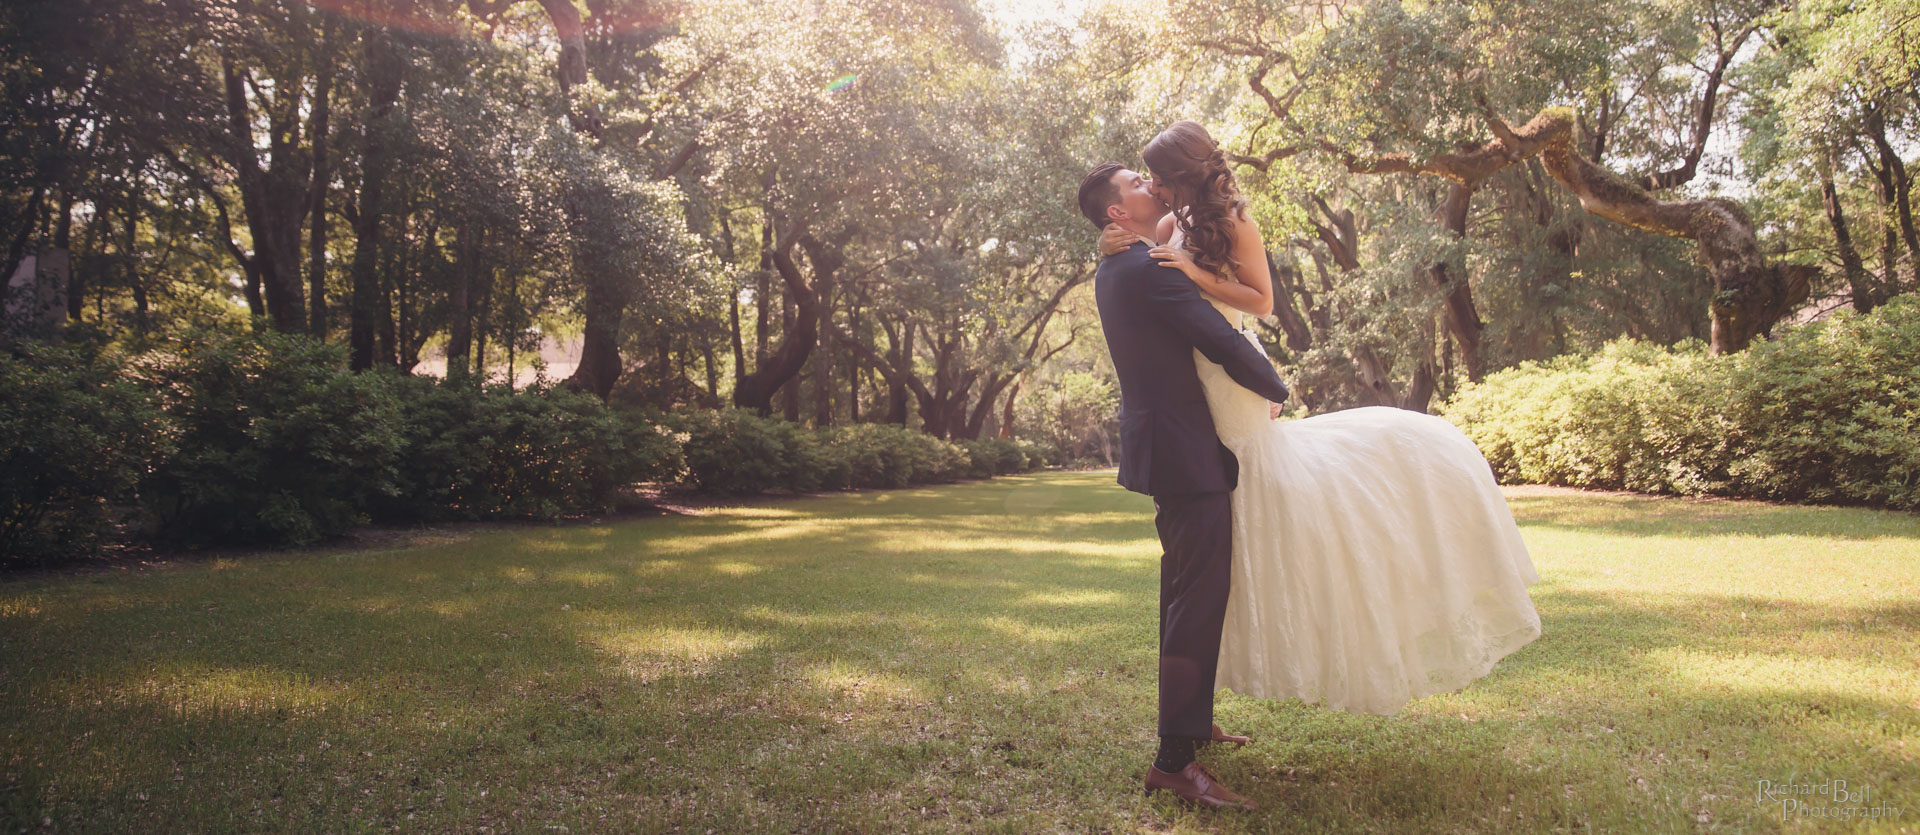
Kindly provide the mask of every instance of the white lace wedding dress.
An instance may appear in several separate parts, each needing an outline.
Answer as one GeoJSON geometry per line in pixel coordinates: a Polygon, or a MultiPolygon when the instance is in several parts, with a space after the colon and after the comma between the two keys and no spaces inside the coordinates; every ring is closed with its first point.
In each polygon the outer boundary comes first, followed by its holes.
{"type": "MultiPolygon", "coordinates": [[[[1215,686],[1262,698],[1295,698],[1348,711],[1390,715],[1411,699],[1452,691],[1486,675],[1498,661],[1541,635],[1540,620],[1525,587],[1540,580],[1488,463],[1467,436],[1442,418],[1391,407],[1359,408],[1285,422],[1271,421],[1267,400],[1231,381],[1224,369],[1194,352],[1219,437],[1239,459],[1238,487],[1232,494],[1232,580],[1215,686]]],[[[1242,314],[1208,297],[1237,329],[1242,314]]]]}

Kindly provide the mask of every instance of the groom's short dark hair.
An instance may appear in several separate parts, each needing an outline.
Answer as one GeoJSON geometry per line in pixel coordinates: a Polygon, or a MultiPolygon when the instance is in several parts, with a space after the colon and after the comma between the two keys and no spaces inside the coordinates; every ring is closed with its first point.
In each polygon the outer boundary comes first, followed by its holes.
{"type": "Polygon", "coordinates": [[[1106,162],[1097,166],[1088,174],[1079,187],[1078,204],[1081,213],[1099,229],[1112,222],[1107,216],[1107,209],[1119,201],[1118,189],[1112,181],[1114,175],[1125,168],[1120,163],[1106,162]]]}

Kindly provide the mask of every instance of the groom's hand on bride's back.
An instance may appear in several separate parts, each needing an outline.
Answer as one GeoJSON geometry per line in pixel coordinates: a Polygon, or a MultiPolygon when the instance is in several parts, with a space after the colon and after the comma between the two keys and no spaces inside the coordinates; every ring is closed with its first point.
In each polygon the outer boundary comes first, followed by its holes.
{"type": "Polygon", "coordinates": [[[1155,260],[1129,266],[1129,277],[1125,282],[1158,320],[1209,361],[1221,366],[1233,381],[1272,402],[1284,402],[1290,394],[1267,356],[1251,342],[1243,332],[1235,330],[1213,305],[1203,299],[1195,284],[1178,271],[1166,269],[1155,260]]]}
{"type": "Polygon", "coordinates": [[[1103,257],[1110,256],[1123,251],[1133,244],[1142,240],[1139,236],[1123,229],[1117,224],[1109,223],[1103,229],[1098,241],[1099,254],[1103,257]]]}

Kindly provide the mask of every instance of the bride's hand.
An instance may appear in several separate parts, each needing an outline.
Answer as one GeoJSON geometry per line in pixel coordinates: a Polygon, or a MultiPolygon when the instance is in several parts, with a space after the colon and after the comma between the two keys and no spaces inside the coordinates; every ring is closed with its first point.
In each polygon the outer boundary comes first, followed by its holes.
{"type": "Polygon", "coordinates": [[[1150,256],[1161,261],[1160,266],[1180,270],[1190,278],[1197,280],[1196,275],[1197,268],[1192,258],[1191,253],[1182,248],[1175,248],[1164,246],[1157,246],[1149,250],[1150,256]]]}
{"type": "Polygon", "coordinates": [[[1103,228],[1098,244],[1099,253],[1104,257],[1113,255],[1125,250],[1133,244],[1142,240],[1139,236],[1123,229],[1119,225],[1110,223],[1103,228]]]}

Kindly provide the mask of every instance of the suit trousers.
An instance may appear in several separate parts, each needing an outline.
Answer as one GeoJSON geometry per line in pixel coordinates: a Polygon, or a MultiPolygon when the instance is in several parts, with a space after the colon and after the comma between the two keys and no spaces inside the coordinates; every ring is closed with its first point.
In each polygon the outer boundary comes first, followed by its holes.
{"type": "Polygon", "coordinates": [[[1158,733],[1162,736],[1179,736],[1205,739],[1211,736],[1214,684],[1230,585],[1232,521],[1229,492],[1155,496],[1156,525],[1163,550],[1161,570],[1158,733]]]}

